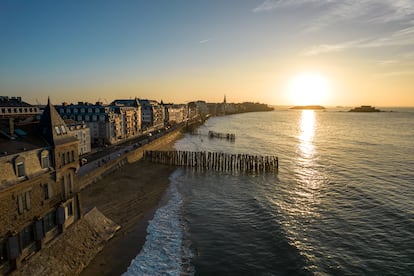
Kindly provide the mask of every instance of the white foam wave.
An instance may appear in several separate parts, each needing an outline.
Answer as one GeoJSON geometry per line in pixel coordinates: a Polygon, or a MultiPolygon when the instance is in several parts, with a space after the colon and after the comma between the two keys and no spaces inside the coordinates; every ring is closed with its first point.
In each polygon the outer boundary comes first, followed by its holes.
{"type": "Polygon", "coordinates": [[[185,267],[188,261],[186,259],[190,258],[187,253],[189,250],[184,248],[183,237],[184,226],[180,218],[183,201],[181,195],[178,191],[174,179],[178,178],[178,171],[171,176],[170,194],[170,198],[167,204],[162,207],[155,212],[154,217],[149,223],[147,229],[147,233],[146,241],[140,253],[132,260],[130,265],[127,270],[123,275],[125,276],[138,275],[178,275],[187,274],[183,269],[183,264],[185,267]]]}

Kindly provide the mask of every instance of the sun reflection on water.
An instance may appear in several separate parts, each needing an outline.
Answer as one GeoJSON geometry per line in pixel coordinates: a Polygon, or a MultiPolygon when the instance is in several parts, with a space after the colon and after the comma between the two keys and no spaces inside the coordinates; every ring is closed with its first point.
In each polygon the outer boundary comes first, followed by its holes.
{"type": "Polygon", "coordinates": [[[301,132],[299,137],[300,143],[299,148],[301,152],[303,155],[303,157],[307,159],[312,157],[314,150],[313,139],[315,131],[315,112],[312,110],[303,110],[302,112],[300,124],[300,130],[301,132]]]}
{"type": "Polygon", "coordinates": [[[320,202],[319,192],[322,184],[325,180],[323,173],[318,169],[317,162],[317,152],[314,144],[314,140],[316,125],[315,111],[311,110],[303,110],[299,122],[299,133],[298,137],[299,139],[297,159],[296,160],[295,172],[297,183],[293,197],[295,202],[296,212],[302,216],[314,217],[318,216],[316,209],[320,202]]]}

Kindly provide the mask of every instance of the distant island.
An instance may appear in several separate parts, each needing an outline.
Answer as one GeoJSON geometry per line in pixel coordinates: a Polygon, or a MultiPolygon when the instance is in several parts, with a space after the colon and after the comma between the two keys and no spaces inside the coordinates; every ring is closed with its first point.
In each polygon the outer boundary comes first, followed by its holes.
{"type": "Polygon", "coordinates": [[[362,105],[364,106],[357,107],[350,110],[348,111],[351,112],[381,112],[381,110],[377,109],[374,107],[367,105],[362,105]]]}
{"type": "Polygon", "coordinates": [[[325,107],[318,105],[307,105],[305,106],[295,106],[290,108],[290,109],[299,110],[324,110],[325,108],[325,107]]]}

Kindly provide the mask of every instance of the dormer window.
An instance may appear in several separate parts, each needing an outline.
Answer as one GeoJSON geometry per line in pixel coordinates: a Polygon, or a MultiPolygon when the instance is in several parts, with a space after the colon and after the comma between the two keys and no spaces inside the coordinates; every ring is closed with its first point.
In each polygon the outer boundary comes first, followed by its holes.
{"type": "Polygon", "coordinates": [[[66,129],[64,125],[61,125],[61,130],[63,134],[66,134],[67,133],[66,129]]]}
{"type": "Polygon", "coordinates": [[[43,150],[45,151],[42,151],[41,156],[41,167],[44,169],[49,168],[49,152],[47,150],[43,150]]]}
{"type": "Polygon", "coordinates": [[[24,157],[20,156],[19,156],[14,160],[15,164],[15,172],[17,177],[22,177],[26,176],[25,167],[25,161],[24,157]]]}
{"type": "Polygon", "coordinates": [[[20,162],[16,164],[16,172],[18,177],[22,177],[25,176],[25,167],[24,162],[20,162]]]}

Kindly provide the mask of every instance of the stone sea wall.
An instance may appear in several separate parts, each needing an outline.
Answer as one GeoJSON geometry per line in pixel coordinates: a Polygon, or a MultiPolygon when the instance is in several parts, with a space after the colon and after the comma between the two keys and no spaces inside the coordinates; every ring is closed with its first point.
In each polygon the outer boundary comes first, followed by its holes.
{"type": "Polygon", "coordinates": [[[112,238],[116,231],[120,229],[120,226],[116,224],[94,208],[84,215],[83,219],[79,220],[73,226],[69,228],[61,235],[52,241],[39,252],[25,262],[19,270],[13,271],[11,275],[30,275],[34,276],[47,275],[53,276],[64,275],[78,275],[89,263],[102,248],[109,239],[112,238]]]}
{"type": "Polygon", "coordinates": [[[91,184],[99,180],[104,176],[107,175],[123,166],[128,163],[132,163],[138,161],[142,159],[144,151],[153,150],[157,149],[165,145],[170,143],[179,137],[182,133],[182,129],[177,129],[147,144],[136,149],[130,151],[124,154],[118,158],[105,163],[91,172],[79,178],[79,184],[81,190],[91,184]]]}

